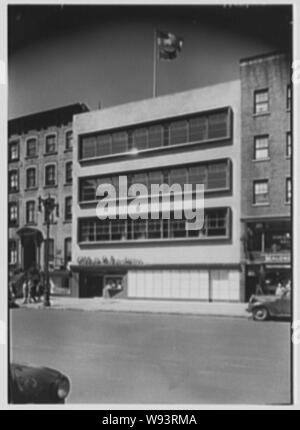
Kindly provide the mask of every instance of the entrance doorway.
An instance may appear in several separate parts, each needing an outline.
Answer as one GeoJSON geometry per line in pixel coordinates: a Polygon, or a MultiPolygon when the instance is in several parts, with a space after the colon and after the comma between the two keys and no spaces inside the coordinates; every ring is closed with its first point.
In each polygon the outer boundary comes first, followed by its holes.
{"type": "Polygon", "coordinates": [[[24,270],[27,270],[36,265],[37,261],[36,260],[36,256],[37,252],[36,251],[36,247],[34,239],[32,235],[27,237],[24,241],[24,246],[23,244],[24,252],[24,260],[23,264],[24,270]]]}
{"type": "Polygon", "coordinates": [[[22,261],[21,263],[23,270],[27,270],[36,265],[40,266],[41,264],[40,257],[41,259],[40,252],[41,244],[43,241],[43,236],[40,230],[34,228],[24,227],[17,232],[21,239],[22,251],[22,261]]]}

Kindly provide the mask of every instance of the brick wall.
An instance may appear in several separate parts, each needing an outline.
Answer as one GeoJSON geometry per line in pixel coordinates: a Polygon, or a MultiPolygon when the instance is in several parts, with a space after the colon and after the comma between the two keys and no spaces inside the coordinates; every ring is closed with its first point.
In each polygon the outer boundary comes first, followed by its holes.
{"type": "Polygon", "coordinates": [[[290,82],[290,67],[288,58],[282,54],[278,54],[258,59],[241,61],[241,86],[242,104],[241,108],[242,118],[242,217],[285,216],[290,216],[290,205],[286,203],[286,178],[291,176],[291,159],[286,157],[286,133],[291,130],[291,115],[286,106],[287,92],[287,86],[290,82]],[[253,181],[257,179],[269,179],[269,206],[253,206],[253,181]],[[269,140],[270,160],[254,161],[254,136],[269,134],[269,140]],[[254,114],[253,106],[254,100],[254,90],[269,88],[269,113],[261,115],[254,114]]]}

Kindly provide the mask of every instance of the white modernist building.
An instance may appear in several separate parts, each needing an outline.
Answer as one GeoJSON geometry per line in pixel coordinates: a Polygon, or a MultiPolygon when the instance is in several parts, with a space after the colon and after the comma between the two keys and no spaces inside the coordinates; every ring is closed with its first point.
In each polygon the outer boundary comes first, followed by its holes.
{"type": "Polygon", "coordinates": [[[73,232],[72,266],[73,276],[72,295],[82,297],[110,294],[133,298],[181,299],[237,301],[243,300],[243,289],[240,270],[241,253],[240,226],[240,161],[241,157],[240,114],[240,82],[238,80],[175,94],[130,103],[106,109],[81,114],[74,117],[74,139],[76,143],[73,158],[75,182],[73,186],[73,232]],[[152,183],[183,184],[204,184],[205,190],[204,227],[200,230],[189,231],[185,227],[185,219],[177,220],[171,212],[170,219],[163,219],[161,212],[158,219],[121,219],[99,220],[96,215],[96,188],[103,183],[111,183],[117,187],[120,175],[126,175],[129,184],[142,183],[149,188],[152,183]]]}

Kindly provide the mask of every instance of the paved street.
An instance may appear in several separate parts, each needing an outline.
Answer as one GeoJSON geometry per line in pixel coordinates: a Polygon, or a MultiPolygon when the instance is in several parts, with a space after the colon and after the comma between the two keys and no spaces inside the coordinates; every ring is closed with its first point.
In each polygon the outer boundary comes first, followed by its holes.
{"type": "Polygon", "coordinates": [[[290,399],[290,323],[273,321],[260,323],[240,318],[221,318],[178,315],[133,314],[110,312],[87,312],[75,310],[16,309],[11,312],[11,340],[13,361],[25,362],[54,367],[69,375],[72,385],[68,403],[127,404],[139,404],[143,403],[160,404],[245,403],[255,404],[288,403],[290,399]]]}

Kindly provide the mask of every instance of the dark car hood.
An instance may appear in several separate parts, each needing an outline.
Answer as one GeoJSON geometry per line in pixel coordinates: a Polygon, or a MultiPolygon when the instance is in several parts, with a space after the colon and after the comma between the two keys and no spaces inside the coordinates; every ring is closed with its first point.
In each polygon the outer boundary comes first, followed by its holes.
{"type": "Polygon", "coordinates": [[[20,364],[14,363],[10,365],[10,374],[11,392],[13,399],[13,403],[49,403],[53,395],[54,400],[54,385],[57,380],[64,377],[64,375],[58,371],[47,367],[33,366],[25,364],[20,364]]]}
{"type": "Polygon", "coordinates": [[[47,379],[49,378],[54,379],[58,378],[63,375],[58,371],[54,369],[46,367],[32,365],[26,364],[12,363],[11,366],[11,371],[15,373],[16,375],[16,372],[21,372],[25,374],[30,374],[30,376],[37,376],[41,377],[42,376],[47,379]]]}

